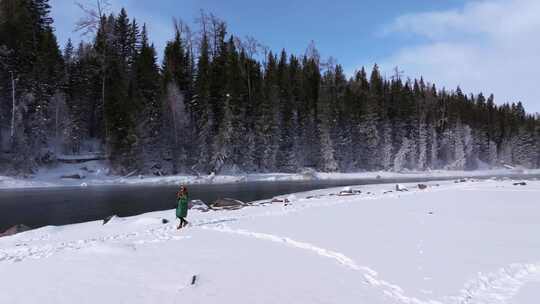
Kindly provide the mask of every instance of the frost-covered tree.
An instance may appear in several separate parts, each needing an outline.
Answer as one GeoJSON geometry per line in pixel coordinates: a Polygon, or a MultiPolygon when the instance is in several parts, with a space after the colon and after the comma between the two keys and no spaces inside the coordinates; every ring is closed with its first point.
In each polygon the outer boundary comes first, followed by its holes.
{"type": "Polygon", "coordinates": [[[430,155],[430,169],[434,169],[438,168],[439,162],[439,154],[438,156],[439,148],[439,144],[437,136],[437,132],[434,126],[430,124],[429,131],[430,155]]]}
{"type": "Polygon", "coordinates": [[[368,114],[362,115],[361,121],[358,125],[358,132],[360,136],[362,144],[362,149],[358,151],[361,155],[361,163],[357,165],[367,170],[375,170],[379,162],[379,154],[378,156],[379,148],[378,150],[380,140],[379,133],[377,126],[377,114],[370,112],[373,110],[369,110],[368,114]]]}
{"type": "Polygon", "coordinates": [[[514,142],[513,149],[514,147],[513,156],[514,164],[522,166],[526,168],[533,168],[536,166],[536,162],[538,158],[539,148],[536,143],[534,138],[534,134],[524,128],[520,128],[519,132],[513,141],[514,142]]]}
{"type": "Polygon", "coordinates": [[[195,80],[193,99],[191,103],[193,108],[193,115],[196,122],[196,128],[197,140],[195,143],[197,147],[197,153],[198,157],[196,167],[198,171],[206,172],[210,170],[211,152],[212,154],[212,131],[214,128],[214,118],[212,110],[211,112],[210,99],[210,59],[208,38],[206,32],[203,32],[200,43],[200,52],[197,64],[197,72],[195,80]]]}
{"type": "Polygon", "coordinates": [[[454,127],[454,131],[452,132],[453,138],[452,136],[453,146],[453,161],[448,164],[447,168],[454,170],[464,170],[466,166],[466,152],[464,144],[464,128],[459,120],[454,127]]]}
{"type": "Polygon", "coordinates": [[[9,113],[0,115],[12,119],[2,119],[0,126],[0,133],[6,121],[10,127],[11,152],[24,158],[15,157],[9,162],[19,171],[30,172],[36,165],[40,165],[50,152],[49,148],[51,144],[48,129],[51,120],[49,107],[55,95],[59,91],[62,77],[62,56],[56,41],[50,15],[50,6],[47,0],[20,1],[16,0],[5,0],[0,2],[0,47],[2,51],[1,57],[0,94],[1,103],[0,112],[9,113]]]}
{"type": "Polygon", "coordinates": [[[277,125],[279,118],[277,110],[279,102],[277,79],[277,68],[276,59],[271,51],[268,56],[268,60],[265,72],[264,79],[266,84],[263,90],[263,95],[256,111],[257,115],[255,124],[256,140],[256,161],[260,170],[265,171],[271,171],[274,167],[277,154],[277,149],[279,141],[279,137],[277,133],[277,125]]]}
{"type": "MultiPolygon", "coordinates": [[[[202,112],[201,108],[194,106],[190,106],[190,100],[192,93],[192,83],[190,67],[191,67],[190,54],[182,35],[182,28],[177,21],[175,28],[175,36],[173,40],[168,42],[165,48],[162,69],[162,85],[165,95],[162,99],[162,134],[166,149],[165,154],[165,158],[170,161],[171,166],[170,171],[173,173],[186,172],[188,167],[195,162],[190,155],[194,155],[197,145],[191,144],[197,140],[196,133],[197,126],[193,124],[192,118],[202,112]]],[[[200,101],[195,98],[194,101],[200,101]]]]}
{"type": "Polygon", "coordinates": [[[461,133],[462,135],[463,147],[465,155],[466,164],[465,165],[465,169],[474,169],[476,164],[477,156],[474,152],[475,152],[474,147],[474,139],[473,135],[472,130],[468,125],[464,125],[463,124],[461,133]]]}
{"type": "Polygon", "coordinates": [[[428,131],[427,126],[423,119],[421,119],[418,129],[417,145],[418,157],[417,165],[417,169],[422,170],[426,169],[428,165],[428,131]]]}
{"type": "Polygon", "coordinates": [[[403,170],[405,168],[407,156],[410,151],[412,143],[411,142],[406,136],[402,140],[400,147],[395,155],[394,160],[394,170],[395,172],[399,172],[403,170]]]}
{"type": "Polygon", "coordinates": [[[286,172],[295,172],[298,168],[296,153],[297,152],[294,146],[297,139],[295,135],[298,127],[298,122],[293,91],[295,78],[299,71],[298,62],[293,57],[289,66],[286,52],[283,50],[280,57],[277,69],[277,82],[279,89],[279,139],[278,150],[276,156],[276,166],[278,170],[286,172]]]}
{"type": "Polygon", "coordinates": [[[490,140],[488,144],[488,153],[487,162],[490,167],[491,168],[495,167],[498,161],[497,144],[494,142],[490,140]]]}
{"type": "Polygon", "coordinates": [[[134,79],[131,86],[133,91],[133,98],[136,103],[138,113],[134,115],[137,118],[135,123],[136,127],[138,168],[143,172],[151,172],[156,175],[160,175],[164,173],[162,163],[163,157],[162,153],[163,149],[162,130],[162,113],[160,83],[160,78],[154,46],[149,44],[145,25],[143,25],[140,50],[134,57],[134,79]]]}
{"type": "Polygon", "coordinates": [[[513,143],[510,139],[505,139],[501,144],[498,152],[499,156],[498,159],[500,164],[507,165],[512,165],[513,161],[513,157],[512,153],[513,149],[513,143]]]}
{"type": "Polygon", "coordinates": [[[230,106],[230,100],[228,97],[223,108],[224,111],[221,126],[213,144],[213,153],[211,161],[212,165],[212,171],[219,174],[223,170],[229,169],[233,165],[231,162],[233,155],[233,144],[232,146],[233,138],[233,115],[230,106]]]}
{"type": "Polygon", "coordinates": [[[382,133],[380,153],[381,167],[385,170],[392,170],[393,151],[393,147],[392,132],[391,126],[388,122],[382,123],[382,133]]]}

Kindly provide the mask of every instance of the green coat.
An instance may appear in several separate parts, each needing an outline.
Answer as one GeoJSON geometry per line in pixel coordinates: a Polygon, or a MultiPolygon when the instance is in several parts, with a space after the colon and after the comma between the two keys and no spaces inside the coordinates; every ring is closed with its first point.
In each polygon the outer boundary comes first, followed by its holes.
{"type": "Polygon", "coordinates": [[[180,218],[184,218],[187,217],[188,207],[188,196],[186,195],[181,195],[178,199],[178,204],[176,210],[176,217],[180,218]]]}

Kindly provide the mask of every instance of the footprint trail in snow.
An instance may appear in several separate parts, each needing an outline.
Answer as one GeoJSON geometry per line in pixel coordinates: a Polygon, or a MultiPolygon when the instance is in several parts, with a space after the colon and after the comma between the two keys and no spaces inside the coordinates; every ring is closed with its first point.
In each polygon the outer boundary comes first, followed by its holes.
{"type": "Polygon", "coordinates": [[[424,300],[414,297],[406,296],[404,290],[400,287],[379,278],[377,272],[366,266],[360,266],[355,261],[343,254],[338,252],[322,248],[309,243],[298,241],[290,238],[264,233],[254,232],[241,229],[233,229],[224,225],[218,225],[216,226],[202,226],[203,229],[232,234],[278,243],[295,248],[310,251],[320,256],[331,259],[343,266],[351,270],[361,272],[365,283],[380,289],[385,295],[400,303],[413,304],[479,304],[483,303],[498,304],[504,304],[518,293],[520,288],[526,283],[528,277],[539,274],[540,272],[540,263],[536,264],[512,264],[506,267],[500,269],[496,272],[488,274],[479,274],[479,277],[466,283],[459,296],[446,297],[441,300],[436,300],[430,299],[424,300]]]}

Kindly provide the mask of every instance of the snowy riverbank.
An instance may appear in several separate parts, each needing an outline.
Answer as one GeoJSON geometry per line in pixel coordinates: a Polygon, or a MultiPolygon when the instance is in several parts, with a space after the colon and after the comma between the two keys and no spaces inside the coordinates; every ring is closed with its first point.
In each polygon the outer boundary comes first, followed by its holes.
{"type": "Polygon", "coordinates": [[[412,184],[405,184],[409,191],[397,192],[392,184],[351,187],[363,193],[349,196],[337,196],[341,189],[328,189],[288,195],[289,204],[264,202],[235,211],[191,211],[188,217],[193,226],[180,231],[175,230],[174,211],[156,212],[129,218],[116,218],[106,225],[99,221],[60,227],[47,227],[0,239],[0,270],[4,292],[0,293],[0,303],[347,303],[409,303],[424,304],[491,303],[533,304],[540,295],[540,221],[540,181],[527,181],[525,185],[516,185],[511,181],[486,180],[461,182],[428,182],[425,191],[412,184]]]}
{"type": "Polygon", "coordinates": [[[421,171],[408,171],[399,173],[383,171],[375,172],[343,173],[326,173],[311,171],[296,174],[276,173],[196,176],[192,175],[157,176],[149,176],[135,175],[127,177],[108,175],[109,169],[100,161],[91,161],[80,164],[67,164],[47,169],[42,169],[34,175],[23,178],[17,178],[0,175],[0,189],[37,188],[112,185],[176,185],[181,183],[186,184],[214,184],[265,181],[294,181],[317,180],[344,180],[381,179],[382,183],[386,179],[404,179],[433,178],[511,176],[525,174],[540,174],[540,169],[531,170],[523,169],[502,169],[467,171],[451,171],[443,170],[421,171]],[[64,178],[68,176],[72,178],[64,178]]]}

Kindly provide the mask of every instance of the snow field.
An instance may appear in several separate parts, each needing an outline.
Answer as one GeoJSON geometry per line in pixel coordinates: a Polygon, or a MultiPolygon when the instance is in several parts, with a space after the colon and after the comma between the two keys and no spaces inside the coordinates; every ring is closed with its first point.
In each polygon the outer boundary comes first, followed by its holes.
{"type": "Polygon", "coordinates": [[[528,181],[526,186],[513,186],[511,181],[489,181],[476,182],[430,182],[427,190],[419,190],[410,184],[405,184],[409,191],[396,193],[394,184],[350,187],[363,193],[350,196],[335,196],[341,189],[325,189],[287,196],[292,204],[261,204],[234,211],[190,212],[191,228],[176,231],[173,211],[151,213],[129,218],[115,218],[107,225],[95,222],[59,227],[48,227],[0,239],[0,271],[5,292],[0,293],[0,303],[85,303],[277,303],[383,303],[448,304],[503,303],[522,304],[537,303],[540,283],[540,240],[537,236],[540,227],[540,181],[528,181]],[[169,219],[171,223],[161,224],[161,218],[169,219]],[[194,274],[197,278],[195,286],[190,284],[194,274]],[[33,286],[30,294],[27,286],[33,286]]]}

